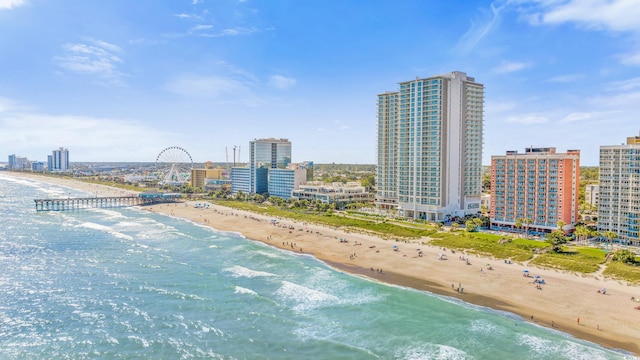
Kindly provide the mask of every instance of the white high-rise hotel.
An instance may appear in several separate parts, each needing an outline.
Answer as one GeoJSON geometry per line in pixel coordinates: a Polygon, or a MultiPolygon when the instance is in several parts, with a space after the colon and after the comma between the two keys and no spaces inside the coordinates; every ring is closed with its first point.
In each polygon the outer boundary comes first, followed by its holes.
{"type": "Polygon", "coordinates": [[[627,143],[622,145],[600,146],[599,190],[598,199],[598,230],[602,233],[609,231],[616,233],[617,237],[623,244],[640,245],[640,136],[627,137],[627,143]]]}
{"type": "Polygon", "coordinates": [[[483,134],[483,114],[484,86],[462,72],[454,72],[434,77],[401,82],[399,91],[378,94],[378,158],[376,203],[380,208],[396,209],[405,217],[435,221],[445,220],[449,216],[460,216],[478,212],[480,208],[483,134]]]}

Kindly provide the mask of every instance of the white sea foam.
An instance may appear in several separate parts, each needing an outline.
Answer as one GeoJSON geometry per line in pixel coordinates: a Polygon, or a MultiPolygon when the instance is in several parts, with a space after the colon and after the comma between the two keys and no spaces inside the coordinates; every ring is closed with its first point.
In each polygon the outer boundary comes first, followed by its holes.
{"type": "Polygon", "coordinates": [[[258,294],[254,291],[250,289],[244,288],[239,286],[235,286],[235,291],[233,291],[237,294],[245,294],[256,295],[258,294]]]}
{"type": "Polygon", "coordinates": [[[282,254],[277,253],[275,252],[263,250],[260,250],[252,252],[252,254],[265,257],[279,259],[283,258],[282,254]]]}
{"type": "Polygon", "coordinates": [[[167,295],[175,297],[184,300],[205,300],[205,299],[197,295],[193,294],[188,294],[177,291],[170,291],[165,289],[147,286],[141,286],[140,289],[142,290],[146,290],[158,293],[163,295],[167,295]]]}
{"type": "Polygon", "coordinates": [[[87,208],[91,210],[89,211],[96,212],[102,214],[107,215],[106,219],[111,219],[126,218],[126,216],[119,212],[112,210],[100,208],[87,208]]]}
{"type": "Polygon", "coordinates": [[[276,276],[276,274],[260,271],[250,269],[242,266],[237,265],[227,268],[223,269],[224,272],[228,272],[232,273],[234,277],[245,277],[249,278],[258,277],[267,277],[276,276]]]}
{"type": "Polygon", "coordinates": [[[489,336],[500,335],[504,333],[504,328],[497,326],[493,323],[488,320],[484,319],[476,319],[471,321],[471,324],[469,328],[470,331],[478,333],[489,336]]]}
{"type": "MultiPolygon", "coordinates": [[[[584,346],[577,343],[567,341],[563,348],[562,352],[567,359],[578,360],[601,360],[609,359],[605,351],[600,349],[584,346]]],[[[629,357],[630,360],[634,357],[629,357]]]]}
{"type": "Polygon", "coordinates": [[[400,349],[396,352],[395,357],[398,358],[410,360],[431,360],[435,359],[442,360],[456,360],[471,359],[474,358],[462,350],[450,346],[435,344],[428,344],[423,348],[416,348],[400,349]]]}
{"type": "Polygon", "coordinates": [[[145,348],[149,347],[149,342],[145,339],[139,336],[131,335],[127,337],[129,339],[139,343],[145,348]]]}
{"type": "Polygon", "coordinates": [[[80,227],[87,228],[104,232],[108,233],[118,238],[120,238],[128,240],[132,240],[134,239],[130,236],[126,234],[116,231],[111,227],[91,222],[85,222],[75,226],[76,227],[80,227]]]}
{"type": "Polygon", "coordinates": [[[300,285],[287,281],[283,281],[281,286],[275,293],[285,301],[294,301],[298,303],[293,309],[300,311],[319,307],[320,306],[330,304],[334,304],[339,302],[339,298],[333,295],[316,290],[300,285]]]}
{"type": "Polygon", "coordinates": [[[533,335],[523,333],[519,333],[517,336],[516,342],[520,345],[526,346],[530,348],[533,353],[542,354],[557,354],[561,353],[561,349],[559,348],[557,343],[550,340],[541,338],[533,335]]]}

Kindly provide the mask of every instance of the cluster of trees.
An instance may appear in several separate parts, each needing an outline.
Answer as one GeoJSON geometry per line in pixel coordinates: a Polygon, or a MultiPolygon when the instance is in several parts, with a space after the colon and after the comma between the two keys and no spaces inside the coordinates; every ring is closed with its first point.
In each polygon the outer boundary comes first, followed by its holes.
{"type": "Polygon", "coordinates": [[[272,196],[265,198],[265,196],[260,194],[248,194],[238,190],[234,198],[239,201],[249,201],[258,204],[267,202],[271,205],[282,208],[297,209],[307,210],[319,212],[331,212],[335,211],[335,204],[331,204],[325,203],[320,200],[316,200],[312,201],[304,199],[296,199],[292,198],[288,199],[272,196]]]}

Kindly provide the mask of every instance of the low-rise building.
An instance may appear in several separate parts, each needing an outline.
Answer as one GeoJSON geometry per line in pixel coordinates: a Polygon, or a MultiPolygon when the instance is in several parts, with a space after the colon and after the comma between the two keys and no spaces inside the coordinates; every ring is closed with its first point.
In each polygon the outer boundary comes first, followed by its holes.
{"type": "Polygon", "coordinates": [[[195,188],[198,187],[204,189],[205,185],[207,179],[215,180],[219,180],[223,178],[223,169],[219,167],[214,169],[210,168],[198,169],[191,169],[191,186],[195,188]]]}
{"type": "Polygon", "coordinates": [[[299,200],[305,199],[311,201],[319,200],[325,203],[335,204],[336,209],[344,209],[347,204],[352,203],[366,203],[371,201],[371,197],[364,186],[355,182],[326,184],[326,183],[315,181],[300,186],[299,189],[292,191],[292,197],[299,200]]]}

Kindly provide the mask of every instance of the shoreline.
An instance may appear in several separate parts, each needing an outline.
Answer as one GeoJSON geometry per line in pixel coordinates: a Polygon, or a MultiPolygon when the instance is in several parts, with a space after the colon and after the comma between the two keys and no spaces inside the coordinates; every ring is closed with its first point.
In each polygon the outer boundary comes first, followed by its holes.
{"type": "MultiPolygon", "coordinates": [[[[627,352],[640,357],[640,310],[633,309],[637,305],[629,297],[640,297],[640,287],[627,285],[596,275],[581,275],[550,269],[541,269],[516,263],[506,264],[500,259],[492,259],[461,253],[427,244],[428,239],[405,241],[384,240],[380,237],[281,218],[275,224],[270,217],[212,204],[207,208],[194,208],[196,202],[207,203],[201,200],[175,204],[163,204],[141,207],[146,210],[185,219],[223,231],[236,232],[248,239],[291,251],[310,255],[338,270],[377,281],[459,299],[464,302],[518,315],[522,320],[569,334],[576,338],[596,343],[606,348],[627,352]],[[524,269],[545,279],[542,290],[536,288],[532,277],[525,277],[524,269]],[[602,288],[608,289],[606,296],[596,292],[602,288]],[[459,260],[460,255],[466,257],[471,265],[459,260]],[[441,254],[446,254],[449,260],[439,260],[441,254]],[[457,287],[463,287],[463,292],[458,292],[457,287]],[[486,264],[491,264],[492,270],[487,269],[486,264]],[[399,251],[391,249],[395,244],[399,251]]],[[[46,183],[60,185],[104,196],[136,192],[69,179],[49,177],[35,174],[6,172],[11,176],[27,178],[46,183]]]]}

